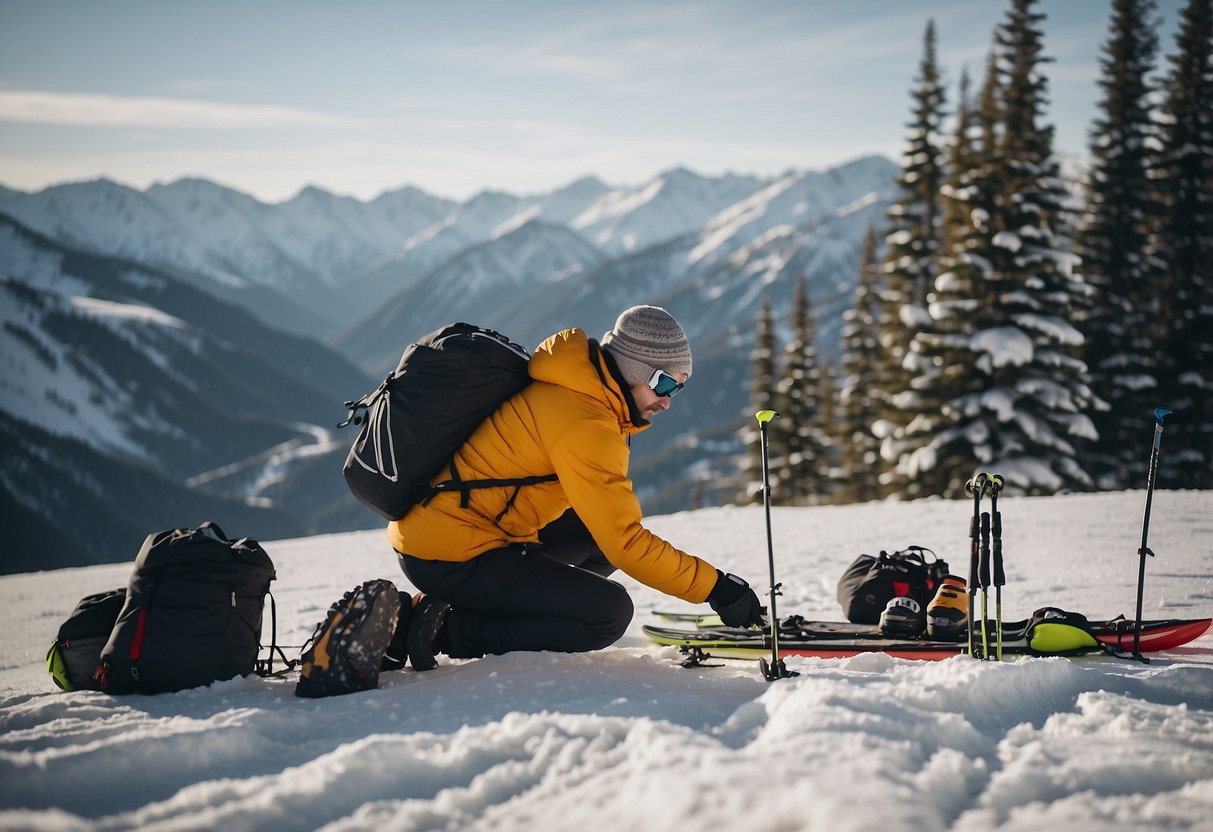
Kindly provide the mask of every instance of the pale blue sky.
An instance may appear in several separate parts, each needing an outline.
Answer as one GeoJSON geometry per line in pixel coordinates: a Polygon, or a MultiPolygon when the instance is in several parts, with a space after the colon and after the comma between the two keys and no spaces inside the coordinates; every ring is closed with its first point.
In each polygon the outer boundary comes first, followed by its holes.
{"type": "MultiPolygon", "coordinates": [[[[1009,5],[999,0],[824,0],[793,2],[351,2],[53,2],[0,0],[0,183],[25,190],[103,176],[140,188],[186,176],[203,176],[270,202],[289,198],[309,183],[365,200],[408,183],[440,195],[463,199],[484,188],[537,193],[592,173],[611,184],[635,184],[678,164],[713,176],[727,171],[768,175],[793,168],[820,168],[873,152],[898,158],[926,22],[933,17],[952,106],[962,65],[978,81],[994,28],[1009,5]]],[[[1106,39],[1111,0],[1045,0],[1045,45],[1057,150],[1082,157],[1096,105],[1099,48],[1106,39]]],[[[1160,0],[1161,54],[1171,53],[1180,0],[1160,0]]]]}

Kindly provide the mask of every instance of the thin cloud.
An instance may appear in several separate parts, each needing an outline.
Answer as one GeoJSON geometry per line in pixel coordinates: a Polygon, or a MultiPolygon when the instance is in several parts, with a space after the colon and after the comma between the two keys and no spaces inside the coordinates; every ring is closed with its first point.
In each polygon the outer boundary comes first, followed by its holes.
{"type": "Polygon", "coordinates": [[[0,121],[18,123],[113,128],[156,128],[240,130],[308,127],[343,127],[357,125],[356,119],[278,106],[253,106],[186,99],[14,90],[0,90],[0,121]]]}
{"type": "Polygon", "coordinates": [[[815,29],[802,10],[775,7],[756,16],[728,6],[677,4],[662,6],[625,4],[587,17],[582,12],[553,15],[545,24],[507,39],[452,38],[422,48],[418,53],[438,66],[487,66],[493,76],[524,78],[535,75],[565,82],[588,84],[592,90],[643,96],[646,100],[708,89],[716,100],[755,99],[784,102],[786,94],[796,94],[800,100],[831,95],[831,85],[819,83],[838,68],[863,63],[881,65],[900,62],[913,66],[921,49],[921,33],[929,15],[920,8],[815,29]]]}

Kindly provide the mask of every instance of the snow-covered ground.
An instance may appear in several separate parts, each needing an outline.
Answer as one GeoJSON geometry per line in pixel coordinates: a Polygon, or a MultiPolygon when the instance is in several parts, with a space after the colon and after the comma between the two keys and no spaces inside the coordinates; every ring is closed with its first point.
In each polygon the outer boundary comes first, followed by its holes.
{"type": "MultiPolygon", "coordinates": [[[[293,697],[293,680],[239,679],[177,694],[115,698],[93,692],[58,693],[44,670],[44,654],[61,620],[82,595],[125,584],[129,564],[0,577],[0,829],[413,830],[876,830],[1213,830],[1213,635],[1145,664],[1108,658],[913,662],[873,655],[842,660],[789,659],[798,678],[767,684],[750,662],[690,670],[678,667],[676,650],[648,645],[639,630],[654,609],[695,609],[623,578],[638,606],[632,629],[614,648],[586,655],[518,654],[442,664],[434,673],[384,673],[379,690],[320,701],[293,697]]],[[[1007,618],[1025,617],[1039,606],[1056,605],[1100,618],[1133,613],[1144,492],[1003,500],[1007,618]]],[[[773,511],[781,610],[837,620],[835,583],[857,554],[920,543],[967,571],[968,502],[933,501],[773,511]]],[[[280,642],[299,646],[340,593],[369,578],[388,577],[407,587],[380,532],[266,543],[276,565],[280,642]]],[[[1147,618],[1213,616],[1213,492],[1156,492],[1145,593],[1147,618]]],[[[758,507],[710,509],[651,519],[651,527],[677,544],[765,587],[767,566],[763,511],[758,507]]]]}

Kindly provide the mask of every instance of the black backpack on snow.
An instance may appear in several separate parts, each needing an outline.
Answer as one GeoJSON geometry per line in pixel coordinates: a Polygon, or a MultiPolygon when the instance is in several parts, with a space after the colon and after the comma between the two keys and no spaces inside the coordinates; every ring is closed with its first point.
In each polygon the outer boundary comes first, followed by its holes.
{"type": "Polygon", "coordinates": [[[120,612],[100,653],[94,688],[110,693],[159,693],[201,686],[253,672],[257,664],[265,598],[276,575],[272,561],[257,541],[249,538],[230,540],[215,523],[208,522],[195,529],[172,529],[149,535],[138,553],[120,612]]]}
{"type": "Polygon", "coordinates": [[[350,412],[340,428],[352,423],[362,427],[344,463],[343,474],[352,493],[363,504],[388,520],[401,520],[411,508],[441,491],[460,490],[466,507],[469,489],[507,485],[519,486],[555,481],[555,475],[503,480],[461,480],[452,465],[453,479],[431,487],[429,481],[437,475],[481,422],[529,383],[527,350],[497,332],[466,323],[452,323],[408,345],[395,369],[374,392],[344,403],[350,412]]]}
{"type": "Polygon", "coordinates": [[[47,655],[47,669],[60,690],[100,689],[100,680],[95,678],[100,664],[100,656],[125,602],[126,587],[116,589],[87,596],[80,601],[60,627],[47,655]]]}
{"type": "Polygon", "coordinates": [[[919,546],[910,546],[903,550],[888,553],[882,550],[878,556],[865,554],[858,557],[844,573],[837,586],[837,597],[848,620],[854,623],[878,624],[881,613],[892,598],[906,596],[913,598],[924,610],[932,599],[939,584],[949,572],[948,564],[935,556],[933,551],[919,546]],[[929,562],[925,556],[929,552],[932,558],[929,562]]]}

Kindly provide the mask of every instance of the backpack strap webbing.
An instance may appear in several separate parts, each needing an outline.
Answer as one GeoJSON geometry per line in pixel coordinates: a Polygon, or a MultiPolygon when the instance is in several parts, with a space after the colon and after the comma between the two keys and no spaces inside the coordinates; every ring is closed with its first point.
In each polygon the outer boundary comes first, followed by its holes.
{"type": "Polygon", "coordinates": [[[208,532],[221,543],[232,543],[233,541],[228,538],[220,526],[213,521],[205,521],[193,533],[204,534],[208,532]]]}
{"type": "MultiPolygon", "coordinates": [[[[460,507],[466,509],[470,504],[470,490],[479,488],[510,487],[514,489],[504,508],[494,518],[498,523],[513,506],[521,488],[527,486],[557,481],[558,477],[554,474],[516,478],[465,480],[460,477],[453,456],[449,465],[451,475],[449,480],[423,488],[424,498],[420,502],[424,506],[439,493],[454,491],[460,492],[460,507]]],[[[635,424],[648,424],[641,415],[613,358],[608,351],[603,350],[595,339],[589,339],[588,350],[590,362],[605,387],[607,383],[601,364],[606,363],[607,370],[623,390],[630,417],[635,424]]]]}
{"type": "Polygon", "coordinates": [[[276,626],[276,602],[272,593],[267,591],[271,606],[271,643],[268,648],[269,652],[267,660],[258,658],[255,664],[254,671],[259,676],[264,678],[271,677],[280,677],[286,675],[298,664],[300,660],[291,660],[277,643],[276,626]],[[276,652],[280,656],[285,666],[280,671],[274,672],[274,657],[276,652]]]}
{"type": "Polygon", "coordinates": [[[498,522],[512,506],[521,487],[557,481],[557,474],[553,474],[515,478],[465,480],[460,477],[453,457],[449,465],[451,476],[449,480],[428,487],[428,493],[422,504],[426,504],[439,493],[455,491],[460,492],[460,508],[467,508],[470,503],[470,493],[472,489],[500,487],[514,487],[514,491],[503,510],[496,518],[498,522]]]}

